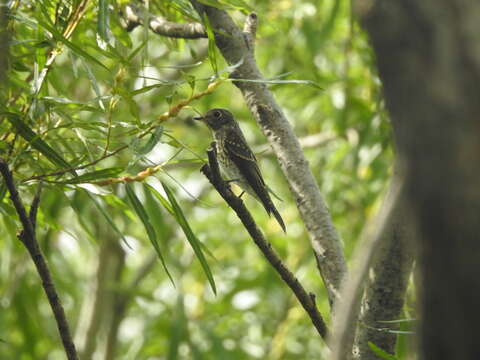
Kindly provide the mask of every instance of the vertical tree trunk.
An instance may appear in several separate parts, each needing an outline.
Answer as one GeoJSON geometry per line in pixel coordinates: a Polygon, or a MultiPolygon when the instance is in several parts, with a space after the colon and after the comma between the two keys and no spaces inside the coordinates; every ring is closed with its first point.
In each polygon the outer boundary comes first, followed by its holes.
{"type": "MultiPolygon", "coordinates": [[[[388,353],[394,354],[397,337],[391,330],[398,330],[399,323],[388,323],[382,322],[401,319],[405,296],[411,272],[414,257],[413,242],[415,238],[415,224],[410,215],[405,197],[402,192],[393,208],[380,241],[378,252],[374,260],[368,277],[360,315],[357,327],[354,351],[354,358],[365,360],[381,359],[371,349],[368,343],[371,342],[388,353]]],[[[399,181],[397,173],[394,177],[392,186],[398,186],[394,183],[399,181]]]]}
{"type": "Polygon", "coordinates": [[[480,119],[480,2],[464,0],[402,0],[358,1],[356,8],[370,36],[377,58],[379,73],[383,83],[386,102],[391,115],[397,147],[407,169],[407,197],[408,205],[419,226],[419,261],[421,285],[419,293],[421,316],[420,335],[421,357],[425,359],[480,359],[478,336],[480,290],[480,119]]]}

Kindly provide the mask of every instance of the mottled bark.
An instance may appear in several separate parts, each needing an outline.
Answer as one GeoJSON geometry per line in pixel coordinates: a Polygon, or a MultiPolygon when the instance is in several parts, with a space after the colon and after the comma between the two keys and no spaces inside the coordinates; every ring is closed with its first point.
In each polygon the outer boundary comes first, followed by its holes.
{"type": "MultiPolygon", "coordinates": [[[[338,303],[338,307],[334,321],[334,331],[330,340],[333,352],[332,359],[337,360],[352,359],[352,351],[355,339],[355,331],[362,325],[359,321],[360,315],[361,301],[372,265],[376,267],[381,263],[385,264],[395,261],[389,257],[390,253],[384,251],[388,246],[388,242],[394,240],[387,236],[393,232],[392,228],[397,220],[398,211],[401,201],[405,196],[405,184],[403,176],[394,179],[384,200],[381,208],[374,222],[367,227],[354,254],[352,271],[344,283],[342,291],[342,301],[338,303]]],[[[374,291],[376,281],[374,280],[368,283],[372,288],[366,290],[368,294],[374,291]]],[[[383,309],[371,309],[380,313],[383,309]]],[[[391,298],[392,303],[396,302],[391,298]]]]}
{"type": "Polygon", "coordinates": [[[414,255],[413,242],[415,238],[415,224],[410,215],[404,196],[402,193],[394,207],[380,240],[378,252],[369,271],[365,292],[362,302],[360,316],[357,324],[356,337],[354,347],[354,358],[365,360],[381,359],[370,348],[367,342],[371,342],[388,353],[394,354],[397,336],[392,330],[399,330],[399,323],[389,323],[383,322],[401,319],[405,296],[413,263],[414,255]]]}
{"type": "Polygon", "coordinates": [[[147,10],[133,4],[128,4],[125,8],[123,16],[123,20],[125,21],[124,27],[129,31],[131,31],[138,26],[143,24],[145,19],[148,21],[148,26],[152,32],[166,37],[179,38],[193,39],[208,38],[205,29],[201,23],[179,23],[171,22],[160,16],[153,16],[147,13],[143,13],[147,10]]]}

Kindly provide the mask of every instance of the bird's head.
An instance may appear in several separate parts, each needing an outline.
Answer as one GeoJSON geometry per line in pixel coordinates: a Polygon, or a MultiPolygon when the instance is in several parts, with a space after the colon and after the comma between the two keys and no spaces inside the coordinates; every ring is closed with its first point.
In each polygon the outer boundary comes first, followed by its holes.
{"type": "Polygon", "coordinates": [[[224,127],[229,125],[234,124],[235,121],[231,112],[225,109],[219,108],[215,108],[210,110],[203,116],[193,118],[194,120],[198,120],[204,122],[211,130],[216,131],[224,127]]]}

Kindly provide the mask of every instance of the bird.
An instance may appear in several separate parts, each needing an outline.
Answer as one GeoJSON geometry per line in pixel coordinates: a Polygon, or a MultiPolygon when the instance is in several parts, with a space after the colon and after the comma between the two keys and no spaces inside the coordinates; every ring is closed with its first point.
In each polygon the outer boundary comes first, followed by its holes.
{"type": "Polygon", "coordinates": [[[262,204],[269,216],[273,214],[283,231],[286,232],[286,226],[280,214],[273,203],[269,194],[267,186],[262,176],[255,156],[247,143],[240,127],[233,115],[229,110],[221,108],[214,108],[207,111],[204,116],[195,117],[192,119],[204,122],[212,132],[217,145],[217,157],[222,175],[227,178],[227,182],[234,182],[238,184],[243,191],[240,197],[245,192],[252,196],[262,204]]]}

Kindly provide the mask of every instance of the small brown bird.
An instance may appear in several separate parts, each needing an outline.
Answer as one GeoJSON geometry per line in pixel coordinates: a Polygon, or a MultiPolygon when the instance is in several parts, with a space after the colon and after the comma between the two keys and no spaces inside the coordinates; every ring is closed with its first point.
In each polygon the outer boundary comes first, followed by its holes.
{"type": "Polygon", "coordinates": [[[204,122],[212,131],[217,144],[218,160],[223,175],[226,176],[228,181],[234,181],[246,192],[261,202],[268,214],[273,214],[285,233],[286,228],[282,218],[272,202],[266,185],[263,179],[254,154],[249,147],[241,130],[237,122],[234,118],[231,112],[225,109],[217,108],[208,111],[204,117],[195,117],[194,120],[199,120],[204,122]]]}

